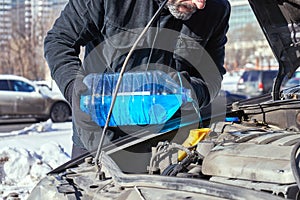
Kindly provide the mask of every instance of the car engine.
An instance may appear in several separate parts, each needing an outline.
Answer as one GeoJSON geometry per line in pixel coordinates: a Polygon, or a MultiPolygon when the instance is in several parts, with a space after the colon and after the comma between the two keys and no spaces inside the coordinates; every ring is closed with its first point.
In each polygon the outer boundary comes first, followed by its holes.
{"type": "Polygon", "coordinates": [[[31,198],[46,193],[54,199],[64,199],[76,197],[86,199],[197,199],[299,199],[299,188],[296,182],[299,176],[299,170],[298,153],[300,137],[299,126],[299,100],[294,98],[292,94],[282,93],[282,100],[274,101],[264,97],[255,99],[243,100],[232,105],[231,111],[227,113],[226,118],[231,120],[213,122],[210,127],[206,129],[205,137],[194,145],[182,145],[189,136],[189,132],[193,130],[189,126],[180,130],[181,138],[170,140],[172,134],[178,136],[178,132],[173,131],[160,135],[147,133],[148,138],[141,136],[139,141],[128,139],[110,147],[106,147],[105,153],[101,154],[100,169],[93,161],[92,155],[86,155],[78,159],[74,160],[55,170],[32,191],[31,198]],[[186,153],[179,161],[178,157],[182,152],[186,153]],[[148,148],[149,152],[140,150],[148,148]]]}

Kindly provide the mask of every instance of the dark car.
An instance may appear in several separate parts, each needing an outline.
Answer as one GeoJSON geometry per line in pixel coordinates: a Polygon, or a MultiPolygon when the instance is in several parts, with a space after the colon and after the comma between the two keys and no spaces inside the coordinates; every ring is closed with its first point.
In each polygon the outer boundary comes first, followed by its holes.
{"type": "Polygon", "coordinates": [[[272,89],[273,83],[276,76],[278,72],[277,70],[248,70],[250,71],[245,71],[238,82],[237,87],[237,93],[244,94],[248,96],[253,97],[261,95],[270,92],[272,89]]]}
{"type": "Polygon", "coordinates": [[[0,75],[0,119],[6,120],[4,119],[29,118],[34,118],[40,121],[42,120],[46,120],[50,118],[54,122],[63,122],[69,119],[71,114],[71,109],[69,104],[60,94],[54,93],[46,87],[38,86],[33,82],[23,77],[14,75],[0,75]]]}

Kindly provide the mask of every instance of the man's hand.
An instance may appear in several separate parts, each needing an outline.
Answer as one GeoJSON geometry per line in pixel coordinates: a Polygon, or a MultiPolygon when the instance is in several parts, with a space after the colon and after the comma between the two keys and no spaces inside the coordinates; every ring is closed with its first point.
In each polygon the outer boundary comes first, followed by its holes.
{"type": "MultiPolygon", "coordinates": [[[[82,94],[88,90],[87,86],[83,83],[83,77],[79,77],[72,81],[69,85],[67,89],[67,93],[66,97],[69,101],[72,106],[72,113],[73,125],[74,125],[76,130],[77,130],[78,135],[85,147],[87,149],[91,151],[97,149],[100,139],[102,132],[102,128],[92,121],[90,116],[84,112],[80,109],[80,98],[81,94],[82,94]]],[[[107,136],[109,135],[108,133],[106,138],[108,143],[111,138],[113,135],[112,133],[111,136],[107,136]]]]}
{"type": "Polygon", "coordinates": [[[79,77],[81,78],[76,78],[73,85],[72,100],[72,112],[74,116],[73,118],[75,121],[76,125],[86,130],[92,131],[96,131],[100,128],[96,123],[92,121],[90,116],[86,113],[83,112],[80,108],[80,98],[81,94],[82,94],[88,90],[87,86],[83,83],[83,78],[79,77]]]}
{"type": "Polygon", "coordinates": [[[180,72],[172,72],[168,73],[170,77],[174,80],[179,84],[181,84],[187,88],[190,88],[190,84],[189,84],[191,80],[190,75],[189,76],[188,72],[184,71],[180,72]]]}

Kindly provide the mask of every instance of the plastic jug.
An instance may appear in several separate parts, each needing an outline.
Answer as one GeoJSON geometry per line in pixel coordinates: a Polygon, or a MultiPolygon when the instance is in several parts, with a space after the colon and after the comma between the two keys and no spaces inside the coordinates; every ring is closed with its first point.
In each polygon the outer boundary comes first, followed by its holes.
{"type": "MultiPolygon", "coordinates": [[[[161,71],[155,70],[149,71],[127,72],[123,74],[122,80],[113,109],[110,121],[109,126],[139,125],[162,124],[169,120],[180,107],[183,104],[187,102],[192,102],[191,91],[179,85],[167,74],[161,71]]],[[[81,95],[80,102],[80,109],[90,115],[93,121],[99,125],[104,126],[110,108],[112,97],[114,93],[119,75],[119,73],[107,73],[95,74],[90,74],[84,78],[83,82],[87,85],[88,89],[87,93],[81,95]]]]}

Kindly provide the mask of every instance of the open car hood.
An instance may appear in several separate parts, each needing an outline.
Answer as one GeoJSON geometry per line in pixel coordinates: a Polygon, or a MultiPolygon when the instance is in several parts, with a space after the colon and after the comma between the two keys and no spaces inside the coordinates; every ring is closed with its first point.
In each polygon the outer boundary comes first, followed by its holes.
{"type": "Polygon", "coordinates": [[[290,78],[296,70],[300,65],[300,1],[298,0],[249,0],[250,5],[260,25],[279,64],[279,72],[273,88],[273,96],[275,100],[279,99],[279,92],[282,81],[286,77],[290,78]]]}

